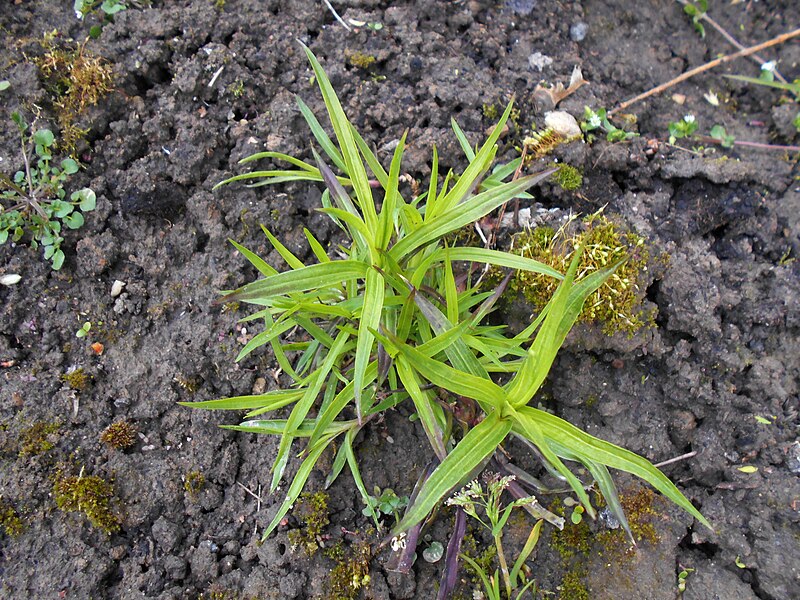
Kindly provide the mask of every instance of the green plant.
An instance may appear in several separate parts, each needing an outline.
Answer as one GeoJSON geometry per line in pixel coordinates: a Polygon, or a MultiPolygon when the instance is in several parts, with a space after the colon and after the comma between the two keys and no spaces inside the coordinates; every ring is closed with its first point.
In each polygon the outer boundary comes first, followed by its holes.
{"type": "Polygon", "coordinates": [[[706,14],[708,8],[708,4],[707,0],[697,0],[696,4],[688,2],[684,3],[684,12],[691,17],[693,25],[697,32],[700,34],[701,38],[705,38],[705,30],[702,21],[706,14]]]}
{"type": "Polygon", "coordinates": [[[84,476],[82,467],[78,476],[66,476],[62,471],[57,474],[53,489],[53,496],[57,506],[61,510],[67,512],[80,512],[84,514],[93,526],[108,534],[118,531],[121,525],[121,520],[113,511],[111,505],[115,498],[112,484],[97,476],[84,476]]]}
{"type": "Polygon", "coordinates": [[[386,488],[382,490],[376,485],[373,490],[374,495],[370,495],[366,498],[368,503],[362,511],[365,516],[370,516],[374,514],[389,516],[394,516],[395,522],[399,521],[400,511],[408,505],[409,498],[406,496],[400,497],[390,488],[386,488]]]}
{"type": "Polygon", "coordinates": [[[95,209],[96,197],[92,189],[86,188],[73,192],[67,201],[64,186],[70,176],[79,170],[79,164],[71,158],[66,158],[56,166],[52,164],[55,138],[51,130],[42,128],[34,130],[28,135],[29,126],[21,115],[15,112],[11,116],[20,133],[24,169],[16,172],[12,179],[0,172],[0,187],[5,190],[0,195],[0,245],[8,241],[17,242],[27,235],[32,248],[43,247],[45,259],[50,261],[54,270],[60,269],[65,259],[61,246],[64,239],[61,235],[62,225],[70,229],[79,229],[84,223],[84,213],[95,209]],[[36,163],[31,163],[31,146],[36,159],[36,163]]]}
{"type": "Polygon", "coordinates": [[[710,131],[710,136],[719,142],[722,147],[730,149],[734,146],[735,138],[733,135],[728,134],[723,126],[717,124],[712,127],[710,131]]]}
{"type": "Polygon", "coordinates": [[[84,324],[76,331],[76,337],[80,339],[86,337],[90,331],[92,326],[91,322],[87,322],[82,323],[84,324]]]}
{"type": "Polygon", "coordinates": [[[680,121],[674,122],[670,122],[668,127],[670,135],[669,140],[669,144],[674,144],[677,139],[689,137],[698,129],[698,124],[693,114],[686,114],[680,121]]]}
{"type": "MultiPolygon", "coordinates": [[[[449,499],[446,504],[459,507],[491,533],[494,541],[506,598],[512,600],[512,592],[517,592],[513,598],[519,599],[536,582],[532,579],[526,582],[522,568],[538,542],[543,521],[539,519],[532,529],[524,546],[510,572],[502,543],[502,534],[513,509],[537,503],[537,499],[533,496],[519,498],[503,506],[501,500],[503,493],[514,479],[513,475],[502,477],[496,474],[487,472],[483,478],[486,484],[485,491],[479,480],[474,480],[449,499]]],[[[501,600],[500,587],[500,580],[497,569],[491,577],[483,567],[465,554],[461,556],[480,577],[488,598],[492,600],[501,600]]]]}
{"type": "Polygon", "coordinates": [[[343,175],[337,176],[315,151],[316,166],[273,150],[247,157],[243,162],[267,159],[288,162],[291,169],[266,169],[232,177],[218,185],[249,179],[257,185],[295,181],[325,182],[321,209],[349,236],[350,244],[339,247],[340,258],[332,259],[309,230],[304,233],[317,263],[305,264],[266,229],[264,234],[290,268],[280,273],[247,248],[232,242],[264,277],[226,294],[220,302],[241,301],[262,308],[244,321],[263,321],[265,327],[241,351],[239,359],[268,344],[284,372],[294,381],[293,387],[255,395],[183,404],[196,408],[249,411],[240,425],[225,426],[233,430],[281,436],[272,472],[272,492],[280,485],[295,438],[306,438],[304,457],[264,537],[275,529],[300,494],[317,461],[334,440],[341,440],[327,481],[329,485],[347,465],[366,506],[370,502],[353,450],[353,441],[366,423],[407,399],[412,402],[438,465],[421,479],[407,511],[392,533],[398,536],[418,526],[453,488],[481,468],[510,434],[537,447],[549,469],[566,479],[590,517],[596,517],[583,482],[566,467],[562,459],[583,463],[626,528],[608,466],[642,477],[706,525],[704,517],[659,470],[642,457],[589,435],[556,416],[528,405],[546,377],[563,341],[587,299],[613,272],[617,263],[576,280],[582,249],[575,252],[566,275],[531,259],[489,249],[445,246],[444,236],[480,219],[555,171],[551,170],[507,181],[521,161],[494,171],[479,188],[477,183],[490,169],[500,134],[513,106],[509,105],[485,143],[477,151],[462,143],[469,164],[460,176],[448,172],[440,186],[435,148],[428,190],[408,202],[401,193],[399,176],[406,135],[397,144],[388,173],[348,120],[325,73],[311,50],[305,49],[329,112],[338,147],[302,101],[297,102],[318,144],[343,175]],[[481,291],[469,268],[457,272],[455,264],[482,263],[546,274],[563,281],[537,319],[516,337],[505,337],[502,328],[480,324],[505,287],[481,291]],[[473,401],[478,414],[468,421],[459,421],[463,407],[473,401]],[[267,414],[287,406],[293,407],[287,419],[276,419],[267,414]],[[504,387],[494,382],[490,373],[506,373],[509,379],[504,387]],[[383,190],[379,205],[375,190],[383,190]],[[286,342],[280,336],[295,332],[286,342]]]}
{"type": "Polygon", "coordinates": [[[73,10],[78,18],[82,20],[90,15],[94,15],[99,19],[99,23],[91,26],[89,34],[93,38],[99,37],[102,32],[102,28],[113,19],[113,15],[127,9],[126,3],[122,0],[74,0],[73,10]]]}
{"type": "Polygon", "coordinates": [[[605,132],[607,141],[612,142],[624,141],[638,136],[638,133],[630,132],[618,128],[609,121],[606,109],[602,108],[595,111],[586,105],[584,112],[584,117],[580,124],[580,128],[586,135],[587,141],[591,143],[595,138],[594,132],[598,131],[605,132]]]}

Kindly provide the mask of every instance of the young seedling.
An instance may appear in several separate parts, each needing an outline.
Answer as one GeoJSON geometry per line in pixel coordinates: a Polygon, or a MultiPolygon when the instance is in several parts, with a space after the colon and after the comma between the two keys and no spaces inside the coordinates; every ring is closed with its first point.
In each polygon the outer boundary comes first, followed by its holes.
{"type": "Polygon", "coordinates": [[[671,144],[675,144],[676,140],[679,139],[691,137],[698,128],[698,124],[693,114],[687,114],[679,121],[670,123],[668,128],[670,133],[669,142],[671,144]]]}
{"type": "Polygon", "coordinates": [[[0,188],[5,190],[0,195],[0,245],[8,241],[17,242],[26,237],[34,249],[42,246],[45,259],[51,261],[53,270],[60,270],[66,256],[60,247],[64,239],[61,235],[63,226],[69,229],[77,229],[84,225],[84,213],[94,210],[96,203],[95,193],[87,187],[74,192],[68,198],[64,186],[69,177],[79,170],[79,164],[72,158],[65,158],[57,166],[52,163],[55,138],[51,130],[43,128],[32,130],[19,113],[15,112],[11,116],[19,131],[21,139],[21,150],[24,167],[11,178],[0,172],[0,188]]]}
{"type": "Polygon", "coordinates": [[[607,112],[605,108],[601,108],[595,111],[586,105],[584,112],[584,118],[580,125],[581,129],[586,135],[587,141],[591,143],[596,137],[593,132],[605,132],[607,141],[611,142],[615,142],[628,140],[638,136],[638,133],[630,132],[618,128],[609,121],[607,112]]]}

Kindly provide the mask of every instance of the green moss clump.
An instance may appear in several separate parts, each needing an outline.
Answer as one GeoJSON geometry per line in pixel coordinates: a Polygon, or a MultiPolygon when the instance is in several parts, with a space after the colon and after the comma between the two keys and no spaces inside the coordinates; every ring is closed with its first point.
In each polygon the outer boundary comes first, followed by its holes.
{"type": "Polygon", "coordinates": [[[329,575],[327,600],[354,600],[360,596],[361,590],[369,585],[371,579],[369,573],[369,564],[372,558],[372,551],[367,541],[359,540],[348,552],[344,548],[341,541],[325,552],[326,556],[336,562],[329,575]]]}
{"type": "Polygon", "coordinates": [[[305,524],[302,528],[292,530],[287,534],[293,550],[301,547],[307,556],[313,556],[319,548],[322,531],[329,523],[328,503],[329,495],[321,491],[314,493],[302,493],[293,512],[294,516],[301,520],[305,524]]]}
{"type": "Polygon", "coordinates": [[[80,512],[84,514],[93,526],[108,534],[118,531],[121,525],[121,519],[111,510],[111,504],[115,497],[112,484],[97,476],[84,476],[82,471],[78,476],[66,476],[61,471],[57,474],[53,489],[53,494],[57,507],[64,512],[80,512]]]}
{"type": "Polygon", "coordinates": [[[189,471],[184,478],[184,489],[191,499],[195,500],[206,484],[206,479],[203,473],[199,471],[189,471]]]}
{"type": "MultiPolygon", "coordinates": [[[[600,270],[625,260],[601,287],[588,297],[578,321],[601,324],[605,333],[611,335],[621,330],[631,335],[644,326],[653,324],[654,315],[641,308],[645,292],[639,285],[639,281],[650,260],[650,253],[644,238],[619,226],[599,212],[583,219],[584,230],[568,234],[570,222],[557,231],[545,226],[522,233],[515,238],[514,244],[519,254],[539,261],[563,273],[567,270],[575,249],[582,244],[584,251],[577,272],[576,281],[600,270]]],[[[519,271],[510,284],[511,291],[521,295],[539,310],[545,307],[560,282],[552,277],[528,271],[519,271]]]]}
{"type": "MultiPolygon", "coordinates": [[[[659,512],[652,506],[656,500],[655,494],[649,488],[641,488],[633,494],[620,494],[620,502],[629,522],[630,529],[636,542],[645,542],[651,545],[655,545],[661,540],[653,523],[654,518],[659,517],[659,512]]],[[[627,555],[630,550],[630,542],[628,537],[621,527],[613,530],[606,530],[596,534],[597,541],[603,555],[611,555],[618,559],[627,555]]]]}
{"type": "Polygon", "coordinates": [[[20,444],[19,455],[20,458],[40,455],[50,451],[54,446],[54,442],[52,438],[59,431],[61,424],[57,422],[48,423],[39,421],[34,423],[21,431],[19,439],[20,444]]]}
{"type": "Polygon", "coordinates": [[[558,587],[559,591],[558,600],[589,600],[590,596],[589,591],[584,582],[585,574],[576,569],[567,572],[562,579],[561,583],[558,587]]]}
{"type": "Polygon", "coordinates": [[[0,495],[0,525],[4,530],[7,536],[11,538],[17,538],[24,530],[24,524],[18,512],[12,504],[0,495]]]}
{"type": "Polygon", "coordinates": [[[76,391],[83,391],[87,389],[92,379],[90,375],[86,373],[82,367],[79,367],[61,375],[61,379],[72,389],[76,391]]]}
{"type": "Polygon", "coordinates": [[[89,130],[78,126],[78,120],[88,108],[95,105],[113,89],[113,67],[104,59],[95,55],[86,48],[86,44],[72,45],[71,40],[58,44],[56,31],[45,35],[41,43],[46,52],[43,56],[33,59],[34,64],[38,67],[47,84],[61,129],[60,145],[67,153],[74,153],[79,142],[84,139],[89,130]]]}
{"type": "Polygon", "coordinates": [[[355,51],[351,52],[346,52],[345,54],[347,62],[352,66],[359,69],[368,70],[376,61],[376,57],[359,51],[355,51]]]}
{"type": "Polygon", "coordinates": [[[580,171],[576,168],[565,164],[561,164],[557,172],[553,176],[554,181],[563,189],[566,191],[572,191],[581,187],[583,182],[583,177],[580,171]]]}
{"type": "Polygon", "coordinates": [[[130,447],[135,444],[138,432],[134,424],[128,421],[118,421],[108,426],[100,435],[100,440],[113,449],[122,450],[130,447]]]}

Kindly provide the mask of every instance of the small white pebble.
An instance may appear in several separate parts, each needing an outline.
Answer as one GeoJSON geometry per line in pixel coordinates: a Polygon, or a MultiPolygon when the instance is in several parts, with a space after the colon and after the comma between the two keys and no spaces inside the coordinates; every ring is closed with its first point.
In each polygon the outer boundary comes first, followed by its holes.
{"type": "Polygon", "coordinates": [[[119,280],[115,280],[112,285],[110,293],[112,298],[118,297],[122,292],[126,284],[125,282],[119,280]]]}

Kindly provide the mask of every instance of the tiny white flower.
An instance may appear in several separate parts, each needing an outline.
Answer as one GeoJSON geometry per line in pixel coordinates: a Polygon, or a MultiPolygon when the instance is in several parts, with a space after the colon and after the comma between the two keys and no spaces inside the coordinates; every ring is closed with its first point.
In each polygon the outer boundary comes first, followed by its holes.
{"type": "Polygon", "coordinates": [[[588,121],[589,125],[593,128],[599,128],[602,124],[602,122],[600,118],[597,114],[593,113],[589,118],[588,121]]]}
{"type": "Polygon", "coordinates": [[[406,533],[402,531],[399,535],[392,538],[391,543],[392,550],[396,552],[406,548],[406,533]]]}
{"type": "Polygon", "coordinates": [[[695,116],[692,114],[686,114],[683,119],[685,123],[693,123],[695,120],[695,116]]]}
{"type": "Polygon", "coordinates": [[[770,72],[774,71],[776,64],[777,63],[773,60],[774,61],[768,61],[762,64],[761,66],[761,70],[764,71],[770,71],[770,72]]]}

